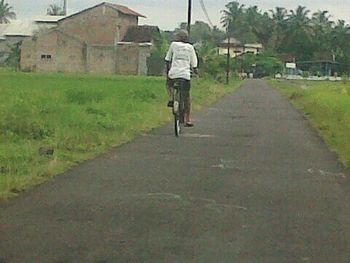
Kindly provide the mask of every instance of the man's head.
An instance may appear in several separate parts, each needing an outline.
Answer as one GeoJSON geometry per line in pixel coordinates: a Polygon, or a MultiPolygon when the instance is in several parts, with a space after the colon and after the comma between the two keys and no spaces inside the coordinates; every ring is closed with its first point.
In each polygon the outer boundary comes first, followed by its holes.
{"type": "Polygon", "coordinates": [[[182,30],[178,30],[175,35],[175,41],[180,42],[184,42],[184,43],[188,42],[188,32],[186,30],[180,29],[182,30]]]}

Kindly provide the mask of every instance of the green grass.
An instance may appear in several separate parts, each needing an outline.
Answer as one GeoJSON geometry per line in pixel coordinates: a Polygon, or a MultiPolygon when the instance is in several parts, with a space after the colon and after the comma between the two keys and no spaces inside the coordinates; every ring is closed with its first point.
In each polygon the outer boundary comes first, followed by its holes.
{"type": "MultiPolygon", "coordinates": [[[[84,160],[90,159],[112,147],[127,142],[139,134],[161,125],[170,120],[171,116],[169,109],[165,107],[167,99],[164,77],[103,76],[19,73],[0,69],[0,198],[7,198],[62,172],[84,160]],[[41,147],[54,149],[54,154],[49,156],[39,154],[41,147]]],[[[192,92],[194,109],[210,104],[225,93],[239,86],[238,81],[228,87],[208,80],[194,80],[192,92]]]]}
{"type": "Polygon", "coordinates": [[[269,81],[274,86],[278,88],[282,93],[290,98],[295,106],[299,109],[302,110],[311,122],[318,130],[321,135],[330,148],[338,154],[340,159],[348,169],[350,166],[350,83],[334,82],[318,82],[296,81],[276,81],[269,81]]]}

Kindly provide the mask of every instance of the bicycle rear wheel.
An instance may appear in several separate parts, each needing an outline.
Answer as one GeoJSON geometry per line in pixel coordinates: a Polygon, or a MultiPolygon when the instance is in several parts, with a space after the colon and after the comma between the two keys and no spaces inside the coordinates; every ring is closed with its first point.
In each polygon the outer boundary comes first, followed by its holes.
{"type": "Polygon", "coordinates": [[[181,98],[180,97],[180,93],[179,89],[176,89],[174,99],[173,107],[174,123],[174,129],[175,135],[177,138],[180,134],[181,130],[181,121],[180,106],[180,102],[181,98]]]}
{"type": "Polygon", "coordinates": [[[180,119],[178,114],[174,114],[174,126],[175,136],[178,137],[181,131],[180,120],[180,119]]]}

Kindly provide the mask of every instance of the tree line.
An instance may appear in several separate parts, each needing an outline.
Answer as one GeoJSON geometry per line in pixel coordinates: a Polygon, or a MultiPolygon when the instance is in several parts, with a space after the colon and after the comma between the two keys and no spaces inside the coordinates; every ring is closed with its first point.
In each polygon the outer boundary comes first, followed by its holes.
{"type": "Polygon", "coordinates": [[[296,61],[316,60],[333,59],[339,62],[350,63],[350,47],[349,43],[350,37],[350,26],[343,20],[333,21],[329,12],[325,10],[321,10],[312,13],[306,6],[299,6],[294,10],[288,10],[282,7],[277,7],[267,12],[263,12],[256,6],[247,7],[234,0],[226,5],[226,9],[222,11],[223,15],[221,21],[223,26],[228,32],[244,42],[260,42],[268,49],[270,49],[279,54],[287,54],[293,56],[296,61]]]}
{"type": "MultiPolygon", "coordinates": [[[[196,21],[191,27],[190,42],[195,43],[202,62],[216,61],[206,67],[211,67],[218,66],[220,70],[212,69],[207,69],[214,72],[218,71],[221,72],[221,68],[224,64],[223,59],[215,56],[214,50],[226,37],[234,37],[243,43],[259,43],[263,44],[265,52],[261,54],[267,58],[275,58],[282,61],[286,58],[291,59],[297,62],[310,61],[332,61],[340,64],[342,73],[349,70],[350,60],[350,26],[343,20],[332,20],[331,14],[325,10],[320,10],[316,12],[312,12],[304,6],[299,6],[294,10],[288,10],[283,7],[277,7],[268,11],[261,11],[258,6],[246,6],[237,1],[233,1],[226,4],[222,12],[221,24],[222,28],[216,27],[211,28],[207,23],[200,21],[196,21]]],[[[163,56],[166,49],[172,38],[174,31],[163,31],[161,35],[157,39],[153,55],[159,57],[163,56]]],[[[9,6],[4,0],[0,0],[0,23],[8,23],[16,17],[13,7],[9,6]]],[[[62,14],[63,10],[58,6],[54,4],[49,6],[48,14],[55,15],[62,14]]],[[[178,28],[187,28],[187,23],[181,23],[178,28]]],[[[237,67],[237,63],[233,63],[232,67],[237,67]]],[[[273,67],[278,71],[278,65],[273,67]]],[[[255,64],[252,58],[248,59],[255,64]]],[[[241,68],[244,63],[242,61],[241,68]]]]}
{"type": "MultiPolygon", "coordinates": [[[[311,11],[304,6],[299,6],[293,10],[288,10],[282,6],[266,11],[261,11],[258,6],[246,6],[236,1],[228,2],[222,12],[221,23],[222,29],[215,27],[211,28],[206,22],[198,21],[191,25],[190,42],[194,44],[196,48],[205,72],[215,76],[222,74],[225,70],[226,64],[225,58],[216,54],[215,49],[225,38],[233,37],[244,43],[262,43],[265,50],[258,56],[247,54],[235,59],[231,65],[231,71],[236,72],[241,70],[246,72],[252,70],[251,65],[260,65],[265,74],[271,75],[277,72],[281,72],[285,61],[304,62],[328,61],[338,63],[338,74],[349,74],[350,58],[350,26],[343,20],[332,20],[331,14],[325,10],[311,11]]],[[[187,23],[182,23],[173,31],[162,32],[161,49],[157,51],[161,57],[166,50],[164,40],[170,43],[175,30],[187,28],[187,23]]]]}

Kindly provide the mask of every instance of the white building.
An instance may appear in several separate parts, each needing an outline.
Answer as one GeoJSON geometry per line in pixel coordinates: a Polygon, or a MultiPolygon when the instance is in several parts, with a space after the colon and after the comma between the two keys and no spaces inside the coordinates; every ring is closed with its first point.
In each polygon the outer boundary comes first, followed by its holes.
{"type": "Polygon", "coordinates": [[[227,39],[226,39],[222,42],[218,48],[218,51],[219,55],[227,55],[228,47],[229,45],[230,47],[230,57],[234,58],[235,57],[239,56],[245,53],[251,53],[255,54],[255,55],[260,53],[263,47],[262,44],[258,43],[252,43],[244,44],[244,45],[238,40],[232,37],[233,38],[227,39]]]}

